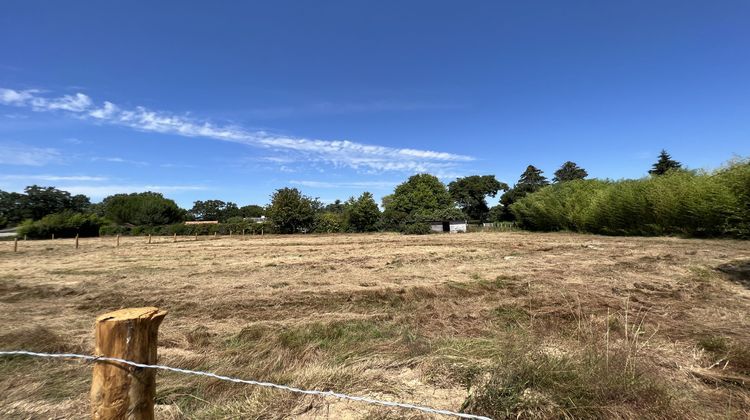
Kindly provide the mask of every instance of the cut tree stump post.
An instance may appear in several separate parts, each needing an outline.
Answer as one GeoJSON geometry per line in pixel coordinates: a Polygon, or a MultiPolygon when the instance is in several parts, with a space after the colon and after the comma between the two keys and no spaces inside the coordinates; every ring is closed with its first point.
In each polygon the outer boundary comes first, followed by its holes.
{"type": "MultiPolygon", "coordinates": [[[[156,371],[152,369],[145,369],[108,361],[99,361],[94,364],[91,391],[91,404],[92,420],[113,420],[117,419],[140,420],[154,420],[155,377],[156,371]]],[[[100,356],[118,358],[144,364],[155,364],[157,360],[157,344],[158,328],[167,313],[155,307],[122,309],[102,315],[97,318],[95,326],[95,355],[100,356]]]]}
{"type": "Polygon", "coordinates": [[[79,249],[79,234],[76,234],[75,239],[75,248],[78,249],[79,249]]]}

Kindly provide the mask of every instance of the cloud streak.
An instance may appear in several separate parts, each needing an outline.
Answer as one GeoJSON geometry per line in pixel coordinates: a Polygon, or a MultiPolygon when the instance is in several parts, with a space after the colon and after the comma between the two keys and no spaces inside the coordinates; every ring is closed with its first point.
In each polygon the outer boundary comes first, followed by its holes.
{"type": "Polygon", "coordinates": [[[8,180],[31,181],[49,181],[53,182],[62,181],[95,182],[108,180],[108,177],[94,176],[80,176],[72,175],[74,176],[60,175],[0,175],[0,180],[8,180]]]}
{"type": "Polygon", "coordinates": [[[384,189],[390,189],[397,185],[399,182],[377,181],[347,182],[309,181],[311,180],[290,180],[290,184],[299,186],[315,188],[333,188],[338,189],[342,188],[359,189],[363,188],[384,189]]]}
{"type": "Polygon", "coordinates": [[[470,156],[444,152],[406,148],[397,148],[365,144],[346,140],[323,140],[277,135],[263,131],[254,131],[233,125],[218,125],[207,121],[160,111],[154,111],[141,106],[123,108],[109,101],[97,104],[87,95],[80,93],[55,97],[44,96],[40,90],[17,90],[0,88],[0,104],[31,109],[37,112],[63,112],[82,119],[132,128],[136,130],[189,137],[199,137],[238,143],[255,147],[302,155],[305,161],[322,162],[338,167],[347,167],[368,172],[398,171],[403,172],[424,172],[440,170],[473,160],[470,156]]]}
{"type": "Polygon", "coordinates": [[[0,144],[0,164],[5,165],[41,166],[51,163],[59,162],[61,158],[61,154],[58,150],[51,148],[44,148],[32,147],[24,145],[6,144],[0,144]]]}

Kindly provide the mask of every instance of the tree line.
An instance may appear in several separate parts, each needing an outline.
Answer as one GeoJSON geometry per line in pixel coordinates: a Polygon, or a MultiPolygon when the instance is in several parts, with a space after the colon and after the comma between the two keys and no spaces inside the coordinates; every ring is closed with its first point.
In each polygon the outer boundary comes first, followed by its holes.
{"type": "Polygon", "coordinates": [[[529,165],[512,186],[500,181],[493,175],[475,175],[458,178],[447,185],[431,174],[414,174],[383,198],[380,207],[370,192],[324,205],[319,199],[305,195],[296,188],[282,188],[274,191],[267,206],[254,204],[243,206],[220,200],[197,200],[190,209],[182,209],[174,201],[154,192],[115,194],[93,205],[88,198],[51,187],[28,186],[23,194],[0,191],[0,227],[19,225],[24,232],[32,237],[47,237],[54,232],[59,237],[76,233],[84,235],[123,233],[188,234],[215,231],[257,231],[284,233],[311,232],[367,232],[385,230],[413,233],[429,233],[429,221],[460,220],[479,222],[515,221],[523,228],[534,230],[566,230],[610,234],[678,234],[700,236],[741,236],[748,231],[750,178],[742,178],[750,164],[740,160],[713,174],[686,170],[664,150],[649,172],[650,176],[639,180],[587,180],[588,172],[572,161],[564,162],[549,181],[538,167],[529,165]],[[187,227],[182,223],[188,220],[215,220],[221,223],[216,226],[199,225],[187,227]],[[499,195],[499,204],[490,208],[486,199],[499,195]]]}

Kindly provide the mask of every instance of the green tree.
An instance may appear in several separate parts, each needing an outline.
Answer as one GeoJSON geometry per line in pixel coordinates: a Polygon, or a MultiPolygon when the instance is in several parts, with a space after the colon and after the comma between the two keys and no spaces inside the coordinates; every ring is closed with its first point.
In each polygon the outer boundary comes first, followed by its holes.
{"type": "Polygon", "coordinates": [[[529,165],[519,179],[518,183],[513,187],[517,190],[526,194],[532,193],[537,191],[543,187],[549,184],[547,178],[542,175],[543,171],[531,165],[529,165]]]}
{"type": "Polygon", "coordinates": [[[106,197],[102,202],[100,208],[103,215],[108,219],[118,224],[149,225],[161,225],[181,222],[184,218],[184,211],[178,207],[176,203],[170,199],[164,198],[162,194],[154,192],[144,192],[142,193],[118,194],[106,197]]]}
{"type": "Polygon", "coordinates": [[[506,220],[505,213],[505,206],[501,203],[490,208],[486,219],[490,222],[496,222],[506,220]]]}
{"type": "Polygon", "coordinates": [[[346,203],[343,203],[340,199],[336,199],[333,203],[330,203],[326,205],[323,209],[324,211],[339,214],[343,214],[346,208],[346,203]]]}
{"type": "Polygon", "coordinates": [[[663,175],[672,170],[678,170],[682,168],[682,164],[677,161],[672,159],[666,150],[662,149],[659,155],[658,161],[653,165],[651,170],[649,170],[649,174],[658,176],[663,175]]]}
{"type": "Polygon", "coordinates": [[[365,191],[361,196],[355,199],[354,197],[350,198],[346,204],[344,213],[346,218],[348,229],[357,232],[368,232],[377,230],[380,219],[381,213],[371,193],[365,191]]]}
{"type": "Polygon", "coordinates": [[[199,200],[194,202],[193,206],[189,212],[192,216],[199,220],[215,220],[223,222],[232,217],[236,217],[241,215],[241,211],[235,203],[231,202],[225,202],[221,200],[209,200],[203,201],[199,200]]]}
{"type": "Polygon", "coordinates": [[[514,220],[515,218],[509,207],[517,201],[527,195],[537,191],[549,183],[541,170],[530,164],[523,173],[514,187],[508,190],[501,196],[500,203],[503,207],[501,215],[501,220],[514,220]]]}
{"type": "Polygon", "coordinates": [[[484,221],[488,217],[489,209],[486,200],[486,196],[495,197],[499,190],[508,191],[508,185],[497,180],[494,175],[487,175],[483,176],[476,175],[468,177],[459,178],[448,185],[450,196],[456,201],[458,205],[470,219],[484,221]]]}
{"type": "Polygon", "coordinates": [[[343,227],[342,213],[324,212],[317,214],[315,222],[315,227],[314,231],[318,233],[333,233],[342,231],[343,227]]]}
{"type": "Polygon", "coordinates": [[[584,179],[589,175],[586,170],[580,167],[575,163],[571,161],[566,161],[554,174],[553,182],[555,183],[566,182],[575,180],[584,179]]]}
{"type": "Polygon", "coordinates": [[[419,174],[410,177],[407,181],[397,186],[393,194],[383,199],[386,205],[383,217],[389,227],[399,227],[413,219],[415,215],[425,216],[447,208],[454,207],[454,202],[444,184],[435,176],[428,174],[419,174]]]}
{"type": "Polygon", "coordinates": [[[247,205],[239,208],[239,215],[244,218],[256,217],[260,217],[264,215],[265,211],[264,207],[257,205],[247,205]]]}
{"type": "Polygon", "coordinates": [[[12,192],[7,192],[0,190],[0,227],[4,227],[8,225],[14,226],[24,220],[24,215],[22,209],[23,194],[12,192]]]}
{"type": "Polygon", "coordinates": [[[314,224],[316,212],[321,208],[321,203],[317,200],[304,195],[296,188],[283,188],[275,191],[271,198],[271,203],[268,209],[267,214],[276,229],[280,233],[295,233],[312,228],[314,224]]]}
{"type": "Polygon", "coordinates": [[[87,197],[83,195],[72,196],[69,192],[60,190],[54,187],[43,187],[36,185],[25,187],[25,193],[20,200],[20,213],[26,219],[38,220],[46,215],[65,211],[80,212],[87,211],[91,203],[87,197]]]}

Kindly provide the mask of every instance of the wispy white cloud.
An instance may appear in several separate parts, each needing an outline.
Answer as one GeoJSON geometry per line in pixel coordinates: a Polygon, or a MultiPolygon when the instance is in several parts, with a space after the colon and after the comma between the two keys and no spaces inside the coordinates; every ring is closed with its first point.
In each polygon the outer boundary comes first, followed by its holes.
{"type": "Polygon", "coordinates": [[[115,163],[129,164],[141,166],[148,166],[149,162],[132,160],[118,157],[92,157],[91,160],[94,161],[99,161],[115,163]]]}
{"type": "Polygon", "coordinates": [[[171,169],[172,168],[194,168],[197,166],[189,164],[168,163],[164,163],[158,165],[160,166],[158,167],[171,169]]]}
{"type": "Polygon", "coordinates": [[[31,181],[50,181],[54,182],[61,181],[105,181],[110,178],[100,176],[70,175],[23,175],[17,174],[19,175],[0,175],[0,180],[8,180],[31,181]]]}
{"type": "Polygon", "coordinates": [[[0,164],[5,165],[43,166],[52,163],[60,162],[61,156],[59,151],[53,148],[42,148],[13,143],[15,144],[0,144],[0,164]]]}
{"type": "Polygon", "coordinates": [[[393,188],[399,182],[380,181],[345,182],[314,181],[308,180],[290,180],[289,183],[293,185],[315,188],[344,188],[359,189],[363,188],[386,189],[393,188]]]}
{"type": "Polygon", "coordinates": [[[17,113],[7,113],[3,115],[5,118],[15,120],[20,120],[27,119],[29,115],[17,113]]]}
{"type": "Polygon", "coordinates": [[[462,162],[474,160],[470,156],[438,151],[388,147],[366,144],[345,140],[320,140],[277,135],[263,131],[254,131],[232,125],[218,125],[207,121],[160,111],[153,111],[140,106],[130,109],[122,108],[113,103],[106,101],[97,106],[87,95],[80,93],[58,97],[47,97],[37,90],[17,90],[0,88],[0,104],[29,108],[35,111],[63,111],[77,117],[132,128],[136,130],[191,137],[200,137],[232,142],[282,152],[303,154],[306,162],[322,162],[332,165],[367,171],[427,172],[455,166],[462,162]]]}

